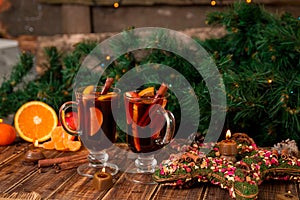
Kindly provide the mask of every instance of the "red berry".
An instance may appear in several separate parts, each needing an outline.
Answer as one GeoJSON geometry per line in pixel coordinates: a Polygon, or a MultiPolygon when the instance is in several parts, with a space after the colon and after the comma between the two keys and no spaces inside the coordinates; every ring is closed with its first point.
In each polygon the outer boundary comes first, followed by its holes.
{"type": "Polygon", "coordinates": [[[73,130],[77,130],[78,126],[78,116],[77,112],[70,112],[66,113],[66,114],[65,118],[67,126],[73,130]]]}

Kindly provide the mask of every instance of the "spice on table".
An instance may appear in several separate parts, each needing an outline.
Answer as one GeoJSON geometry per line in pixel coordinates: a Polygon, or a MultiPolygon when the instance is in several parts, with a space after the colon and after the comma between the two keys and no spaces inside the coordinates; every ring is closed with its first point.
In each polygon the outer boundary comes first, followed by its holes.
{"type": "Polygon", "coordinates": [[[36,163],[40,160],[45,159],[45,157],[43,153],[40,149],[30,149],[32,150],[28,150],[25,155],[25,159],[24,161],[28,163],[33,162],[31,163],[36,163]]]}

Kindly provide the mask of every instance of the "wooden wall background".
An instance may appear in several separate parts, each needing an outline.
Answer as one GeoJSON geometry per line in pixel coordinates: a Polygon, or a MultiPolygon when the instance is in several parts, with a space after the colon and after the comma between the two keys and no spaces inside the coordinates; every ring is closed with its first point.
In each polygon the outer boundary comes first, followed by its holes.
{"type": "MultiPolygon", "coordinates": [[[[59,34],[92,33],[119,32],[131,26],[138,27],[144,27],[148,26],[163,27],[178,30],[182,30],[203,27],[207,27],[205,20],[207,13],[214,11],[220,11],[225,9],[236,0],[217,0],[217,5],[213,7],[209,4],[211,0],[6,0],[11,2],[11,8],[4,12],[0,13],[0,27],[5,28],[11,37],[17,37],[21,35],[42,36],[49,36],[59,34]],[[112,5],[118,1],[119,7],[115,9],[112,5]]],[[[276,13],[289,12],[298,18],[300,14],[300,0],[252,0],[252,3],[256,3],[263,4],[267,10],[276,13]]]]}
{"type": "MultiPolygon", "coordinates": [[[[116,2],[117,2],[123,5],[163,5],[161,4],[168,5],[206,5],[210,3],[210,1],[208,0],[41,0],[39,1],[44,3],[61,4],[72,4],[93,5],[102,5],[109,6],[116,2]]],[[[266,4],[288,4],[286,3],[293,4],[300,4],[300,1],[294,0],[254,0],[251,2],[266,4]]],[[[237,0],[217,0],[218,3],[223,4],[232,4],[232,3],[237,0]]]]}

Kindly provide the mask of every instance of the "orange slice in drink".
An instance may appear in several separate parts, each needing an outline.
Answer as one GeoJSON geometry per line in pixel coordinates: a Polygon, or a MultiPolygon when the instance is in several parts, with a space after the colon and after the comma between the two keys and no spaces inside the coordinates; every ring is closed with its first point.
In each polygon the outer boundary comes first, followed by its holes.
{"type": "Polygon", "coordinates": [[[83,91],[83,94],[91,94],[94,90],[94,86],[92,85],[87,86],[83,91]]]}
{"type": "Polygon", "coordinates": [[[133,91],[129,91],[131,92],[127,92],[125,93],[126,97],[133,98],[137,98],[141,96],[137,95],[139,94],[133,91]]]}
{"type": "Polygon", "coordinates": [[[103,115],[101,111],[97,108],[95,107],[91,107],[90,110],[90,125],[91,125],[89,134],[91,135],[89,136],[92,136],[96,134],[99,129],[100,129],[103,122],[103,115]]]}
{"type": "Polygon", "coordinates": [[[104,95],[99,96],[97,99],[101,101],[110,99],[117,96],[117,93],[114,92],[110,92],[104,95]]]}
{"type": "Polygon", "coordinates": [[[138,105],[134,103],[133,106],[133,116],[132,131],[134,143],[134,145],[137,151],[139,152],[141,149],[139,138],[137,126],[138,126],[138,113],[139,115],[138,109],[138,105]]]}
{"type": "Polygon", "coordinates": [[[54,109],[47,104],[43,102],[39,101],[32,101],[24,104],[18,109],[15,115],[14,119],[15,127],[21,138],[29,142],[35,142],[36,140],[39,142],[43,142],[51,138],[51,133],[57,126],[58,120],[57,115],[54,109]]]}
{"type": "Polygon", "coordinates": [[[154,87],[150,87],[146,88],[140,91],[138,94],[140,97],[154,97],[155,93],[154,94],[155,90],[154,87]]]}

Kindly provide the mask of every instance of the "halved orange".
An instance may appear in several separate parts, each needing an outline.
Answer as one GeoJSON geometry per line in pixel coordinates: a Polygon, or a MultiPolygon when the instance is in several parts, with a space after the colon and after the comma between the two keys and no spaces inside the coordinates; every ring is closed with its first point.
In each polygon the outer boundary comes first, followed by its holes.
{"type": "Polygon", "coordinates": [[[154,97],[155,89],[154,87],[148,87],[144,89],[139,92],[138,95],[141,97],[154,97]]]}
{"type": "Polygon", "coordinates": [[[31,101],[22,105],[17,111],[15,115],[14,120],[15,127],[21,138],[29,142],[36,142],[34,141],[42,142],[48,140],[51,136],[51,132],[57,127],[58,119],[57,115],[55,111],[52,107],[45,103],[40,101],[31,101]]]}

